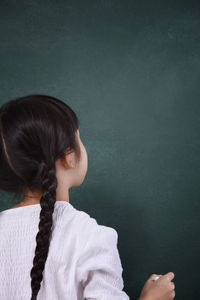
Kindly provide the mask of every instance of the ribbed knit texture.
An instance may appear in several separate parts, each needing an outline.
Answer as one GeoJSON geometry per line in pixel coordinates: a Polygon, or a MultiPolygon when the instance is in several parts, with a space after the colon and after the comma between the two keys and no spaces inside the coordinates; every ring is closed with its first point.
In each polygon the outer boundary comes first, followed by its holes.
{"type": "MultiPolygon", "coordinates": [[[[118,238],[117,232],[114,228],[98,224],[97,221],[85,212],[78,210],[71,204],[65,201],[56,201],[53,216],[53,220],[52,237],[50,243],[49,251],[43,274],[43,278],[37,300],[82,300],[86,299],[95,300],[129,300],[129,297],[123,290],[124,285],[122,275],[123,270],[117,246],[118,238]]],[[[38,231],[40,209],[40,204],[26,206],[5,210],[0,213],[0,300],[30,300],[31,296],[31,283],[30,272],[32,267],[36,242],[35,238],[38,231]]]]}

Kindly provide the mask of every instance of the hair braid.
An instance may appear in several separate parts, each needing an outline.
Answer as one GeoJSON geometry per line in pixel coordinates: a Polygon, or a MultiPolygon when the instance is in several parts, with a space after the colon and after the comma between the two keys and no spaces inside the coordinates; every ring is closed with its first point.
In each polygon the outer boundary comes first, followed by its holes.
{"type": "Polygon", "coordinates": [[[49,168],[46,163],[43,161],[40,166],[38,173],[40,174],[42,181],[42,191],[43,195],[40,201],[41,208],[39,225],[38,226],[39,230],[36,236],[36,242],[37,242],[35,250],[35,256],[33,260],[33,266],[31,272],[30,271],[32,293],[31,300],[36,300],[38,293],[40,289],[40,285],[43,277],[43,272],[48,254],[49,247],[51,235],[52,221],[52,217],[56,200],[56,190],[57,184],[56,171],[55,162],[49,168]]]}

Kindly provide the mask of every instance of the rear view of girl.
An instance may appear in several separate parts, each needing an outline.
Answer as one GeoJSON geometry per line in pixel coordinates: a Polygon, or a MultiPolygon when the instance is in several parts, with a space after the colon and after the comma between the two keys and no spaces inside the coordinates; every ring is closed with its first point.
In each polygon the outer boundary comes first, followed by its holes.
{"type": "MultiPolygon", "coordinates": [[[[113,228],[98,224],[96,220],[88,214],[73,207],[69,201],[69,189],[80,185],[83,181],[87,172],[88,164],[87,152],[82,142],[79,129],[79,121],[74,111],[64,102],[56,98],[44,95],[30,95],[14,99],[2,105],[0,109],[0,189],[12,193],[18,198],[22,197],[14,207],[0,212],[0,300],[104,300],[130,300],[129,296],[123,291],[122,267],[117,246],[118,236],[117,231],[113,228]]],[[[160,275],[157,281],[153,280],[154,273],[146,282],[139,299],[144,300],[166,300],[173,299],[175,295],[174,285],[171,281],[174,277],[174,273],[170,272],[165,275],[160,275]]]]}

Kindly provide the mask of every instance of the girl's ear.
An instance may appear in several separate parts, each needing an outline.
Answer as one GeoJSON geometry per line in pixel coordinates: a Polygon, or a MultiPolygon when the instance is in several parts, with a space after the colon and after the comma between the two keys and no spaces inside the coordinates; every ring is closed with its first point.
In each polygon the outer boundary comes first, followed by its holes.
{"type": "Polygon", "coordinates": [[[75,155],[74,151],[68,151],[62,158],[63,162],[65,167],[68,168],[72,169],[75,168],[75,155]]]}

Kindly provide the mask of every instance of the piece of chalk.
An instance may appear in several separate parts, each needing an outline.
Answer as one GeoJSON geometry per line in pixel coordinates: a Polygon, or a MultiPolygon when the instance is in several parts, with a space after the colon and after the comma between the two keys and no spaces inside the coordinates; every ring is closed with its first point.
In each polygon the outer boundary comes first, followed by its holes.
{"type": "Polygon", "coordinates": [[[155,281],[159,279],[161,277],[157,276],[154,276],[152,280],[156,280],[155,281]]]}

